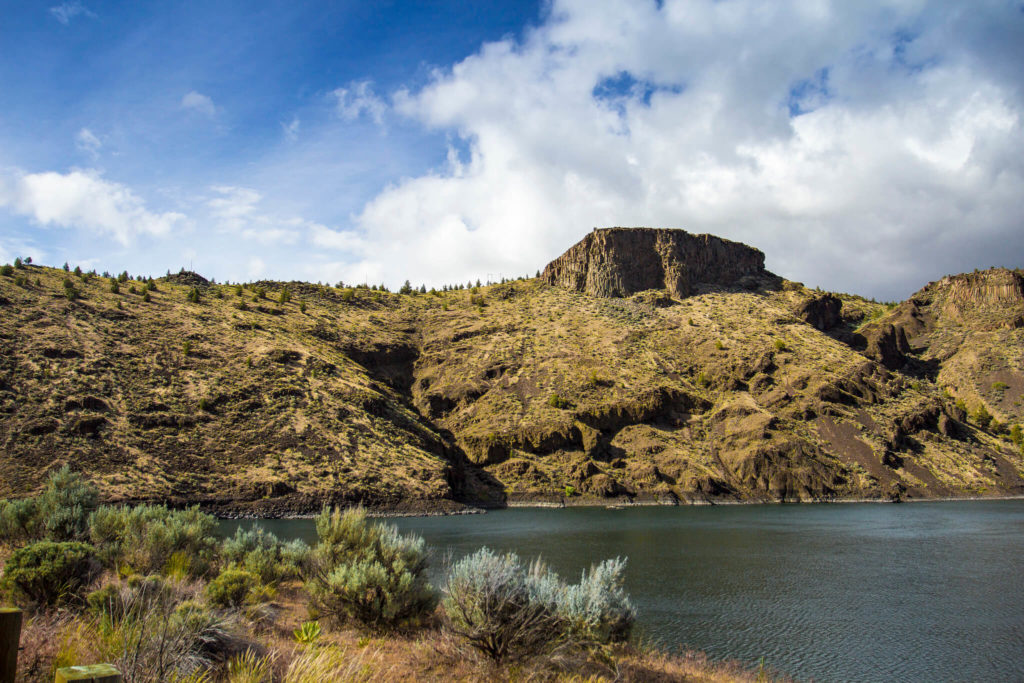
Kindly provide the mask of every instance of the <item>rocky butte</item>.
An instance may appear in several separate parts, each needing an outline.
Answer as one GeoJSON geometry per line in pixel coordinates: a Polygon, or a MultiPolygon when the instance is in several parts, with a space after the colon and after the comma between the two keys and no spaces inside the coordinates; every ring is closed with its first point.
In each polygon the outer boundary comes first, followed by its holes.
{"type": "Polygon", "coordinates": [[[599,297],[623,297],[640,291],[665,289],[671,297],[683,298],[698,290],[701,285],[736,286],[753,289],[766,282],[779,280],[764,268],[764,253],[754,248],[707,234],[695,235],[676,229],[628,228],[615,227],[595,230],[546,267],[541,277],[546,283],[599,297]]]}

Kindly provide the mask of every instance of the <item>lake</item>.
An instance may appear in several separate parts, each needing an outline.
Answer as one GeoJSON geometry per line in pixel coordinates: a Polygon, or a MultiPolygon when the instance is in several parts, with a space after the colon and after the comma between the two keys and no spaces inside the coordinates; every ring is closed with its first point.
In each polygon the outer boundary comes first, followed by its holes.
{"type": "MultiPolygon", "coordinates": [[[[606,557],[628,556],[626,586],[637,608],[640,635],[668,649],[700,649],[717,659],[736,659],[753,668],[760,662],[800,680],[839,681],[920,680],[1024,680],[1024,500],[888,504],[829,504],[547,509],[519,508],[466,516],[395,519],[400,529],[423,535],[435,553],[435,579],[446,557],[458,558],[483,546],[517,553],[526,560],[541,555],[562,577],[576,581],[583,568],[606,557]]],[[[281,537],[316,541],[312,520],[267,520],[258,522],[281,537]]],[[[224,521],[225,532],[254,522],[224,521]]]]}

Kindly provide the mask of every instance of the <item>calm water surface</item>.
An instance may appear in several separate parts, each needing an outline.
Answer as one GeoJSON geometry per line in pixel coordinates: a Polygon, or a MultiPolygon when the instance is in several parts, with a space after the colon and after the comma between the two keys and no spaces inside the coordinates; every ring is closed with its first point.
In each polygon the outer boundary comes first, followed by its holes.
{"type": "MultiPolygon", "coordinates": [[[[737,659],[753,667],[763,658],[768,666],[797,678],[823,681],[954,680],[1024,681],[1024,501],[914,503],[902,505],[871,504],[764,506],[527,509],[514,509],[469,516],[396,519],[399,528],[423,535],[435,552],[435,567],[484,546],[530,558],[541,554],[563,577],[576,581],[583,568],[606,557],[628,556],[627,588],[638,609],[641,634],[667,647],[699,649],[718,659],[737,659]]],[[[268,520],[260,523],[282,537],[316,541],[312,520],[268,520]]],[[[231,533],[240,522],[223,522],[225,531],[231,533]]]]}

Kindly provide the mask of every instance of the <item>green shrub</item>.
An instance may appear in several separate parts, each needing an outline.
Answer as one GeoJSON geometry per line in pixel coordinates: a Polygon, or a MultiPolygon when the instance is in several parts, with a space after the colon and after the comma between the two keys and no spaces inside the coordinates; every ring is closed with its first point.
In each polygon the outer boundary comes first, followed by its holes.
{"type": "Polygon", "coordinates": [[[88,518],[97,506],[98,494],[95,488],[66,465],[60,469],[50,474],[45,490],[38,496],[20,500],[0,501],[0,539],[15,542],[47,539],[54,541],[86,540],[88,536],[88,518]]]}
{"type": "Polygon", "coordinates": [[[237,529],[235,535],[224,542],[221,547],[221,556],[224,562],[240,567],[258,576],[262,583],[270,585],[276,584],[283,580],[299,577],[309,555],[309,546],[297,539],[285,544],[273,534],[256,525],[252,529],[237,529]]]}
{"type": "Polygon", "coordinates": [[[100,558],[106,566],[126,572],[133,571],[148,574],[164,571],[175,553],[182,553],[188,560],[187,573],[192,576],[202,576],[207,572],[216,555],[216,519],[195,507],[179,510],[169,510],[166,506],[142,505],[136,507],[116,506],[102,506],[93,513],[90,522],[90,538],[99,551],[100,558]]]}
{"type": "Polygon", "coordinates": [[[1014,425],[1009,431],[1009,437],[1013,443],[1019,446],[1024,442],[1024,433],[1020,425],[1014,425]]]}
{"type": "Polygon", "coordinates": [[[278,303],[281,305],[287,304],[291,299],[291,295],[288,289],[284,287],[280,293],[278,303]]]}
{"type": "Polygon", "coordinates": [[[109,288],[111,293],[118,294],[120,293],[120,288],[119,283],[117,279],[111,278],[110,281],[109,288]]]}
{"type": "Polygon", "coordinates": [[[413,535],[401,536],[395,526],[368,522],[363,509],[325,511],[316,520],[319,542],[311,552],[306,585],[314,606],[320,613],[336,621],[351,619],[366,627],[380,630],[412,624],[431,612],[436,602],[436,594],[427,581],[427,557],[423,539],[413,535]]]}
{"type": "Polygon", "coordinates": [[[303,645],[312,645],[318,640],[321,634],[321,628],[318,622],[312,621],[308,621],[301,624],[300,628],[293,631],[293,636],[296,642],[303,645]]]}
{"type": "Polygon", "coordinates": [[[205,593],[210,604],[222,608],[236,608],[245,603],[250,594],[257,590],[260,585],[259,577],[253,573],[237,568],[229,567],[223,571],[206,586],[205,593]]]}
{"type": "Polygon", "coordinates": [[[72,602],[80,596],[81,592],[96,576],[100,568],[93,546],[79,542],[37,541],[15,551],[6,562],[0,585],[0,589],[9,594],[17,601],[50,606],[72,602]]]}
{"type": "Polygon", "coordinates": [[[147,291],[157,291],[157,287],[155,282],[151,279],[147,282],[146,287],[145,287],[147,291]]]}
{"type": "Polygon", "coordinates": [[[444,590],[443,605],[451,630],[494,661],[532,657],[566,645],[580,647],[627,640],[635,620],[635,610],[623,588],[624,559],[607,560],[584,572],[578,584],[568,585],[538,560],[526,568],[515,554],[498,555],[484,548],[457,563],[449,574],[444,590]]]}
{"type": "Polygon", "coordinates": [[[145,291],[143,295],[143,301],[147,303],[151,301],[151,297],[149,291],[145,291]]]}
{"type": "Polygon", "coordinates": [[[21,257],[20,259],[20,257],[16,257],[14,261],[14,268],[19,269],[25,268],[24,267],[21,257]]]}
{"type": "Polygon", "coordinates": [[[988,411],[984,404],[980,404],[972,416],[975,422],[983,429],[988,429],[993,419],[992,415],[988,411]]]}
{"type": "Polygon", "coordinates": [[[568,409],[571,405],[569,401],[563,398],[556,393],[551,395],[548,400],[548,406],[558,409],[568,409]]]}
{"type": "Polygon", "coordinates": [[[5,264],[0,267],[0,275],[10,277],[14,275],[14,267],[9,264],[5,264]]]}
{"type": "Polygon", "coordinates": [[[783,352],[787,350],[787,346],[784,340],[776,339],[774,342],[774,347],[776,351],[783,352]]]}
{"type": "Polygon", "coordinates": [[[192,287],[189,291],[187,295],[187,299],[192,303],[199,303],[201,298],[200,290],[196,287],[192,287]]]}

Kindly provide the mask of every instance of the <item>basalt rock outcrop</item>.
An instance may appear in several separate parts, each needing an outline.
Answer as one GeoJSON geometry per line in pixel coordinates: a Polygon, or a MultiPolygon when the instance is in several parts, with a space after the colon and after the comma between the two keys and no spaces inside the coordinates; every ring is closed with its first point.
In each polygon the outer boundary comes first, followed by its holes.
{"type": "Polygon", "coordinates": [[[865,353],[893,369],[901,368],[906,373],[934,381],[972,413],[979,413],[982,408],[1000,424],[1024,422],[1024,273],[1003,268],[991,269],[949,276],[930,283],[882,317],[864,326],[860,333],[867,343],[865,353]]]}
{"type": "Polygon", "coordinates": [[[830,330],[842,324],[842,301],[833,294],[824,294],[807,300],[801,305],[798,311],[799,317],[821,331],[830,330]]]}
{"type": "Polygon", "coordinates": [[[754,289],[773,277],[764,267],[764,254],[755,248],[706,234],[696,235],[676,229],[626,228],[606,228],[594,230],[544,269],[542,279],[547,283],[599,297],[622,297],[645,290],[664,289],[674,298],[690,296],[701,284],[754,289]]]}

